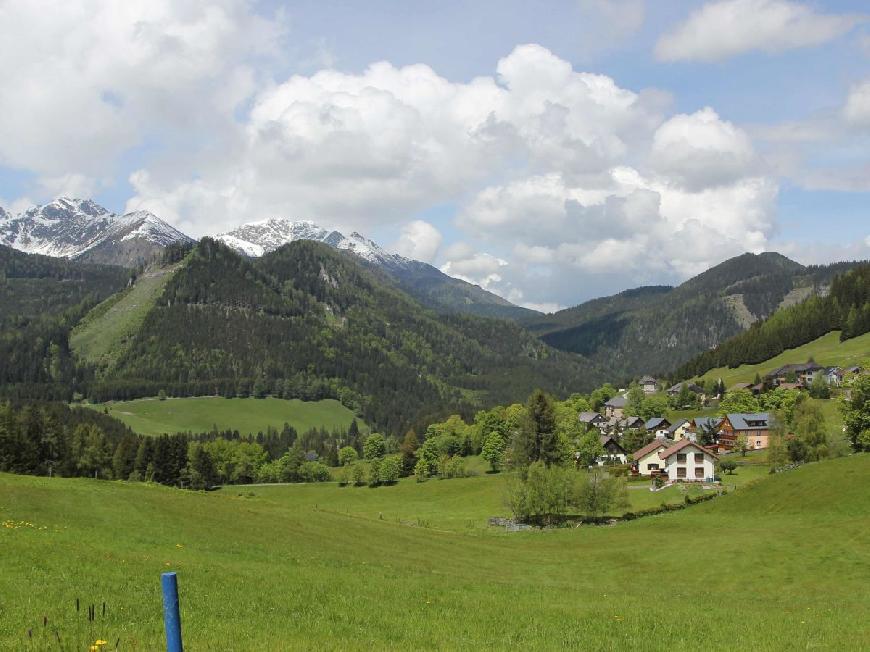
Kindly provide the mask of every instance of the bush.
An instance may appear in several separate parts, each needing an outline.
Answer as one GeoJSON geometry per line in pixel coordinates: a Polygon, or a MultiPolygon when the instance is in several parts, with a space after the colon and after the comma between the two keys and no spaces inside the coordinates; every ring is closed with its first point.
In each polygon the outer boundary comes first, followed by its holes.
{"type": "Polygon", "coordinates": [[[401,460],[398,456],[390,456],[383,459],[379,465],[379,479],[380,483],[389,485],[394,484],[397,482],[400,476],[402,467],[401,460]]]}
{"type": "Polygon", "coordinates": [[[573,473],[559,466],[547,467],[540,461],[533,463],[528,467],[525,480],[513,478],[508,487],[508,503],[515,517],[520,520],[538,520],[545,524],[555,523],[568,512],[573,491],[573,473]]]}
{"type": "Polygon", "coordinates": [[[352,446],[345,446],[338,451],[338,460],[339,466],[347,466],[357,461],[360,458],[357,452],[352,446]]]}
{"type": "Polygon", "coordinates": [[[737,467],[736,461],[729,459],[722,459],[719,463],[720,470],[724,472],[732,475],[737,467]]]}
{"type": "Polygon", "coordinates": [[[377,487],[380,483],[380,467],[383,460],[379,459],[374,459],[370,461],[368,479],[368,485],[371,487],[377,487]]]}
{"type": "Polygon", "coordinates": [[[465,463],[462,457],[454,456],[441,459],[439,466],[439,475],[441,479],[448,479],[464,477],[466,476],[465,463]]]}
{"type": "Polygon", "coordinates": [[[329,468],[321,462],[313,461],[306,461],[300,465],[298,473],[300,478],[303,482],[325,482],[331,479],[329,468]]]}
{"type": "Polygon", "coordinates": [[[355,486],[360,486],[364,484],[366,469],[363,463],[358,461],[351,465],[350,476],[355,486]]]}
{"type": "Polygon", "coordinates": [[[368,436],[365,441],[363,447],[364,458],[367,460],[374,460],[382,458],[386,452],[386,442],[383,435],[375,433],[368,436]]]}

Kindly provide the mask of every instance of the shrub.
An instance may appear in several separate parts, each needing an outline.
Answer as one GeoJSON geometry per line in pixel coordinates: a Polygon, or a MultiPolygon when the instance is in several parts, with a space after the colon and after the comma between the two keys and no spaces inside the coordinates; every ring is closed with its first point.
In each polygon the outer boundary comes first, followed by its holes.
{"type": "Polygon", "coordinates": [[[383,435],[375,433],[367,437],[363,446],[363,455],[366,460],[374,460],[382,458],[386,452],[386,442],[383,435]]]}
{"type": "Polygon", "coordinates": [[[525,481],[514,477],[508,486],[508,503],[515,517],[521,520],[540,520],[545,524],[551,524],[557,521],[568,512],[573,489],[573,473],[564,468],[556,466],[548,467],[540,460],[528,466],[525,481]]]}
{"type": "Polygon", "coordinates": [[[347,466],[357,461],[360,458],[357,452],[352,446],[345,446],[338,451],[338,460],[339,466],[347,466]]]}
{"type": "Polygon", "coordinates": [[[380,483],[385,484],[395,484],[398,480],[400,476],[402,467],[401,460],[398,456],[390,456],[385,458],[380,462],[378,474],[380,483]]]}
{"type": "Polygon", "coordinates": [[[329,468],[321,462],[313,461],[306,461],[299,466],[299,477],[304,482],[325,482],[331,479],[329,468]]]}
{"type": "Polygon", "coordinates": [[[360,486],[364,484],[366,469],[363,463],[358,461],[352,464],[350,468],[350,476],[355,486],[360,486]]]}
{"type": "Polygon", "coordinates": [[[720,470],[724,472],[729,474],[733,474],[737,466],[736,461],[729,459],[724,459],[719,462],[719,466],[720,470]]]}
{"type": "Polygon", "coordinates": [[[442,479],[448,479],[464,477],[466,476],[465,463],[461,457],[453,456],[454,457],[443,458],[439,466],[439,474],[442,479]]]}
{"type": "Polygon", "coordinates": [[[369,463],[368,484],[371,487],[377,487],[380,483],[380,468],[382,461],[381,459],[374,459],[369,463]]]}

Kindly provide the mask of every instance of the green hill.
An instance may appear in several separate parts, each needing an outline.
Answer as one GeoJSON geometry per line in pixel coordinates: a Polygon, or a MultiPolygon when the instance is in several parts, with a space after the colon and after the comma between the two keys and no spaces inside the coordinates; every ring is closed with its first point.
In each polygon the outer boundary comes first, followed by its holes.
{"type": "MultiPolygon", "coordinates": [[[[171,568],[179,573],[184,639],[189,649],[435,649],[551,648],[675,650],[867,649],[870,639],[866,618],[870,581],[870,482],[870,456],[865,454],[814,464],[768,478],[728,496],[678,512],[614,526],[510,534],[437,518],[436,510],[461,512],[488,478],[423,483],[404,481],[397,488],[367,489],[297,486],[200,493],[137,484],[0,475],[0,543],[4,553],[0,576],[0,647],[7,649],[55,647],[54,628],[67,646],[120,639],[120,649],[161,649],[163,642],[158,574],[171,568]],[[418,494],[438,527],[427,527],[427,512],[401,508],[410,494],[418,494]],[[347,503],[377,501],[378,514],[347,503]],[[84,612],[89,604],[97,604],[95,623],[89,625],[84,612]],[[444,493],[465,492],[466,502],[444,493]]],[[[470,517],[479,526],[481,514],[470,517]]]]}
{"type": "Polygon", "coordinates": [[[560,395],[593,387],[604,375],[584,358],[552,349],[512,322],[455,314],[438,314],[423,307],[385,277],[360,265],[353,257],[315,242],[297,241],[254,261],[241,257],[223,245],[207,239],[199,243],[169,280],[134,336],[126,339],[122,350],[112,346],[106,354],[117,359],[111,373],[89,391],[98,400],[154,396],[162,388],[173,396],[220,395],[228,396],[271,395],[308,400],[337,397],[375,427],[398,433],[452,412],[469,414],[482,405],[516,401],[539,386],[560,395]]]}
{"type": "Polygon", "coordinates": [[[735,368],[719,367],[709,370],[700,377],[712,382],[721,377],[727,388],[738,382],[752,382],[758,373],[761,377],[777,368],[790,363],[803,363],[811,359],[824,366],[837,366],[846,367],[854,365],[864,366],[870,358],[870,332],[845,341],[840,341],[840,331],[833,331],[804,345],[790,349],[761,363],[741,365],[735,368]]]}
{"type": "MultiPolygon", "coordinates": [[[[198,397],[198,398],[143,399],[86,405],[100,411],[107,409],[110,415],[117,418],[139,434],[148,435],[157,435],[165,433],[188,432],[199,433],[211,431],[237,430],[243,435],[264,432],[270,427],[280,430],[285,422],[301,433],[314,428],[345,429],[355,417],[354,413],[334,399],[310,402],[272,398],[256,399],[198,397]]],[[[361,431],[368,431],[366,424],[360,423],[361,431]]]]}
{"type": "Polygon", "coordinates": [[[858,263],[838,263],[831,265],[806,267],[773,251],[756,255],[748,253],[728,260],[673,288],[665,286],[643,287],[598,299],[549,315],[525,319],[520,322],[553,347],[581,354],[609,369],[613,377],[635,377],[644,373],[665,374],[697,355],[748,329],[752,323],[770,316],[782,308],[827,292],[834,276],[853,267],[858,263]]]}

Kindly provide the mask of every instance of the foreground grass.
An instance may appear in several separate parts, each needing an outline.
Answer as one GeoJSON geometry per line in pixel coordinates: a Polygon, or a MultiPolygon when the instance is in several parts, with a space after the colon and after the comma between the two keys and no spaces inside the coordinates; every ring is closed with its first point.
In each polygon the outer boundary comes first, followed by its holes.
{"type": "MultiPolygon", "coordinates": [[[[273,398],[258,399],[248,398],[193,397],[161,400],[153,399],[140,399],[128,401],[116,401],[86,406],[100,411],[107,409],[109,413],[131,427],[135,432],[146,435],[181,432],[208,432],[215,426],[219,430],[237,430],[242,434],[254,434],[272,427],[280,430],[286,421],[300,433],[313,428],[346,429],[355,417],[354,413],[335,399],[307,402],[296,399],[289,400],[273,398]]],[[[368,427],[357,418],[361,430],[367,433],[368,427]]]]}
{"type": "Polygon", "coordinates": [[[766,361],[756,364],[742,365],[736,368],[721,367],[710,370],[700,377],[707,381],[714,381],[721,377],[727,388],[739,382],[752,382],[757,372],[761,377],[779,367],[791,363],[803,363],[812,358],[822,366],[840,366],[861,365],[870,355],[870,332],[843,342],[839,341],[840,331],[833,331],[804,345],[786,351],[766,361]]]}
{"type": "Polygon", "coordinates": [[[27,627],[41,628],[44,615],[66,635],[74,633],[74,600],[108,604],[108,612],[87,635],[121,639],[121,649],[162,649],[159,573],[171,568],[179,572],[185,643],[193,650],[564,648],[697,650],[867,649],[870,641],[866,615],[870,589],[870,456],[863,455],[811,465],[760,481],[751,487],[683,511],[614,526],[493,535],[406,525],[366,513],[365,500],[384,501],[393,490],[411,515],[473,509],[483,477],[370,490],[293,486],[205,494],[132,484],[0,475],[0,518],[33,525],[0,529],[0,649],[22,649],[27,627]],[[443,494],[462,486],[465,500],[443,494]],[[357,501],[354,513],[341,513],[350,500],[357,501]]]}

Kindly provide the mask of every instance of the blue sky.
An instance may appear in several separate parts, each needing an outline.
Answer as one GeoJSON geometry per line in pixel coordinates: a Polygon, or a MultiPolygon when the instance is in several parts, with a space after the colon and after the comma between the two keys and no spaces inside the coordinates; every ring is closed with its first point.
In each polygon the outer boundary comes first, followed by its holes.
{"type": "Polygon", "coordinates": [[[0,204],[14,211],[60,194],[89,195],[116,212],[145,207],[194,235],[223,231],[243,222],[281,215],[360,231],[402,253],[425,260],[525,305],[549,310],[643,283],[676,283],[740,251],[778,250],[806,263],[870,255],[870,10],[866,2],[579,0],[568,2],[284,2],[132,0],[123,4],[74,0],[50,12],[13,0],[0,6],[0,68],[6,83],[0,109],[8,118],[0,129],[0,204]]]}

